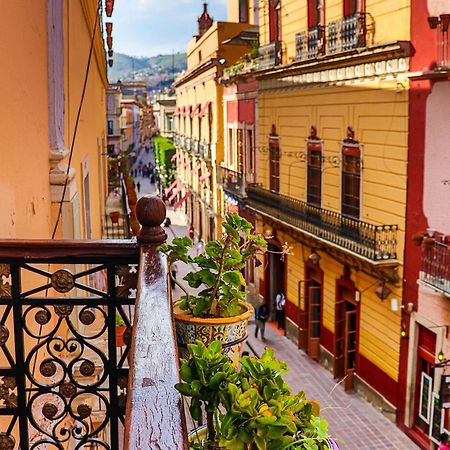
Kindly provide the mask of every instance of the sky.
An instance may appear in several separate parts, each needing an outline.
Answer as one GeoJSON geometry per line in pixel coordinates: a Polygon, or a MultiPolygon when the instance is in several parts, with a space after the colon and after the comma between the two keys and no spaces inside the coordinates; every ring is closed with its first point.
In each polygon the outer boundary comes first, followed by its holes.
{"type": "MultiPolygon", "coordinates": [[[[115,0],[114,9],[112,17],[114,46],[114,51],[134,56],[153,56],[159,54],[168,54],[180,51],[184,52],[188,42],[197,31],[197,19],[203,9],[203,0],[115,0]]],[[[208,0],[208,11],[214,20],[226,20],[226,0],[208,0]]]]}

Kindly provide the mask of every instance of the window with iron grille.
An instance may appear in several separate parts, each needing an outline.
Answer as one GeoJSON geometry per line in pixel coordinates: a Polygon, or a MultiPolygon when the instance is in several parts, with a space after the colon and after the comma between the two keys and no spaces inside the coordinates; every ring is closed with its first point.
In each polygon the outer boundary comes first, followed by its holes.
{"type": "Polygon", "coordinates": [[[239,0],[239,22],[244,23],[248,22],[249,20],[248,16],[249,8],[248,0],[239,0]]]}
{"type": "Polygon", "coordinates": [[[342,214],[351,217],[359,219],[360,217],[360,207],[361,175],[361,150],[358,144],[343,144],[342,151],[342,176],[341,209],[342,214]]]}
{"type": "Polygon", "coordinates": [[[275,125],[272,125],[272,130],[269,136],[269,166],[270,188],[272,191],[279,192],[280,190],[280,153],[279,138],[276,132],[275,125]]]}

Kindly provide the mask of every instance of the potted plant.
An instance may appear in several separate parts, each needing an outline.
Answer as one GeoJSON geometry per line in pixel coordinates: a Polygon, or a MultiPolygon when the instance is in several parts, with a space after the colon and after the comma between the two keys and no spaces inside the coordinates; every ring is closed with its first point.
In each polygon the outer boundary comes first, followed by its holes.
{"type": "Polygon", "coordinates": [[[124,335],[126,328],[126,327],[125,323],[120,314],[117,313],[115,318],[116,328],[116,347],[122,347],[124,344],[124,335]]]}
{"type": "Polygon", "coordinates": [[[202,411],[206,412],[207,424],[206,429],[195,430],[190,434],[191,450],[209,449],[248,450],[326,450],[338,448],[328,435],[327,422],[321,418],[319,404],[307,400],[304,392],[292,393],[282,376],[289,370],[286,363],[275,359],[273,351],[267,347],[261,358],[242,357],[240,370],[233,366],[223,352],[222,344],[218,341],[213,341],[207,348],[200,340],[195,344],[189,344],[189,359],[181,361],[180,376],[182,381],[174,387],[184,396],[190,398],[189,410],[194,421],[199,421],[202,416],[202,411]]]}
{"type": "Polygon", "coordinates": [[[172,277],[173,282],[185,293],[173,306],[178,345],[183,356],[187,356],[187,345],[199,339],[207,344],[218,338],[222,341],[227,355],[234,364],[238,363],[242,343],[245,339],[248,322],[254,311],[253,307],[245,301],[246,294],[245,289],[246,283],[241,272],[249,258],[256,258],[256,254],[265,252],[268,244],[262,236],[251,232],[253,227],[248,221],[234,213],[228,213],[223,224],[223,236],[219,239],[206,243],[204,254],[192,258],[189,254],[193,242],[187,237],[174,239],[171,244],[164,244],[158,248],[167,255],[170,265],[177,261],[195,265],[198,269],[187,274],[183,279],[192,289],[198,289],[197,294],[190,293],[179,281],[172,277]]]}

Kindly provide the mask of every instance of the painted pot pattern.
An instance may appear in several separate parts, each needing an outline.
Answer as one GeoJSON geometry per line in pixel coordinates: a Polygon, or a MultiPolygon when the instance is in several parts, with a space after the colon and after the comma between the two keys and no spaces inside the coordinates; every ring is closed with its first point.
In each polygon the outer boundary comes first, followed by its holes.
{"type": "Polygon", "coordinates": [[[253,314],[253,307],[246,303],[247,311],[239,316],[223,319],[201,319],[188,316],[183,311],[178,314],[175,302],[174,313],[175,325],[180,356],[184,358],[188,358],[188,354],[187,345],[200,340],[206,345],[215,340],[220,340],[224,347],[224,352],[233,364],[237,365],[239,361],[242,346],[246,336],[249,317],[253,314]]]}

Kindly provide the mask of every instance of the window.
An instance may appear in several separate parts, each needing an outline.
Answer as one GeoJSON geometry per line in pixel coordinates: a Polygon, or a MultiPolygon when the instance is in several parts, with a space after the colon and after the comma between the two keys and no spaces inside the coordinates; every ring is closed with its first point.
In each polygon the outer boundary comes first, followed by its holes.
{"type": "Polygon", "coordinates": [[[313,28],[324,24],[324,0],[308,0],[308,28],[313,28]]]}
{"type": "Polygon", "coordinates": [[[253,137],[253,130],[247,130],[247,142],[246,153],[248,156],[248,168],[247,172],[253,174],[254,172],[254,158],[253,137]]]}
{"type": "Polygon", "coordinates": [[[308,142],[307,157],[307,203],[320,207],[321,205],[322,169],[322,144],[320,142],[308,142]]]}
{"type": "Polygon", "coordinates": [[[249,19],[248,16],[249,9],[248,0],[239,0],[239,22],[244,23],[248,22],[249,19]]]}
{"type": "Polygon", "coordinates": [[[342,164],[342,214],[351,217],[359,219],[360,215],[360,198],[361,176],[361,164],[360,151],[359,147],[343,147],[342,164]]]}
{"type": "Polygon", "coordinates": [[[269,136],[269,168],[270,188],[272,191],[279,192],[280,190],[280,155],[279,138],[276,132],[275,125],[272,125],[272,130],[269,136]]]}
{"type": "Polygon", "coordinates": [[[113,135],[114,133],[114,131],[113,120],[109,120],[107,121],[108,135],[113,135]]]}
{"type": "Polygon", "coordinates": [[[233,165],[234,157],[234,147],[233,132],[232,128],[229,128],[228,131],[228,163],[229,167],[233,165]]]}
{"type": "Polygon", "coordinates": [[[281,41],[281,0],[269,0],[269,38],[270,42],[281,41]]]}
{"type": "Polygon", "coordinates": [[[107,146],[107,150],[108,156],[114,156],[115,154],[115,145],[113,144],[108,144],[107,146]]]}
{"type": "Polygon", "coordinates": [[[344,0],[344,17],[352,16],[353,15],[357,13],[360,5],[359,6],[360,1],[356,0],[344,0]]]}
{"type": "Polygon", "coordinates": [[[244,172],[244,150],[243,145],[244,147],[244,130],[238,128],[237,133],[237,172],[242,173],[244,172]]]}

